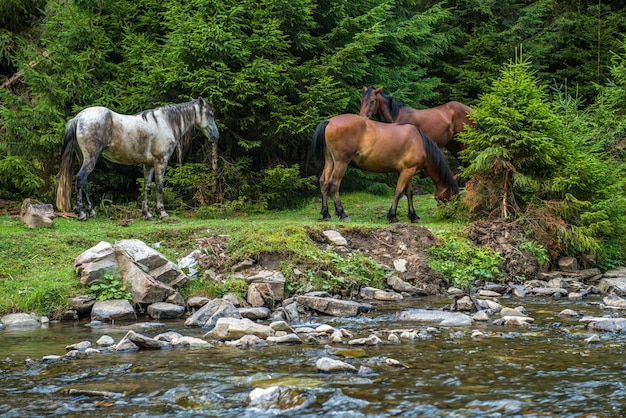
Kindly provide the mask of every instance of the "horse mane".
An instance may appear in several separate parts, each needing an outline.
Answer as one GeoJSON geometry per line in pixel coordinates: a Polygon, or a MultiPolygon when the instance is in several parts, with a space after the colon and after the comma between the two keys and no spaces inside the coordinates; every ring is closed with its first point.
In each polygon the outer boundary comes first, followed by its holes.
{"type": "Polygon", "coordinates": [[[425,146],[427,155],[432,159],[436,167],[438,177],[444,185],[452,190],[452,194],[455,195],[459,192],[459,186],[450,169],[449,164],[445,156],[431,138],[430,138],[420,130],[419,130],[425,146]]]}
{"type": "Polygon", "coordinates": [[[398,116],[399,112],[401,108],[405,106],[405,104],[404,103],[389,96],[383,93],[379,93],[383,98],[385,101],[390,102],[390,106],[392,118],[394,121],[398,116]]]}
{"type": "Polygon", "coordinates": [[[195,99],[191,101],[177,104],[169,104],[156,108],[143,111],[138,114],[143,118],[146,122],[151,115],[157,125],[159,120],[155,117],[155,112],[159,111],[163,113],[174,132],[177,142],[176,150],[178,159],[178,164],[182,164],[183,155],[189,146],[194,133],[195,133],[194,125],[195,117],[195,105],[199,99],[195,99]],[[192,126],[184,134],[181,119],[186,126],[192,126]]]}

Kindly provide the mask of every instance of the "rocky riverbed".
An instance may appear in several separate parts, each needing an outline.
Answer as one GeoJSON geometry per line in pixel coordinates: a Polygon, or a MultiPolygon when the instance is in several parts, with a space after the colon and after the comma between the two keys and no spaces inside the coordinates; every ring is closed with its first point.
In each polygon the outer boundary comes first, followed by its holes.
{"type": "MultiPolygon", "coordinates": [[[[562,263],[566,270],[538,273],[536,279],[506,284],[482,283],[470,293],[445,286],[442,278],[428,269],[425,250],[435,239],[427,229],[408,225],[392,226],[373,231],[350,230],[346,235],[331,230],[319,236],[320,245],[331,246],[340,254],[358,249],[389,268],[386,288],[364,288],[356,295],[344,296],[315,292],[285,298],[284,278],[276,268],[274,257],[265,257],[241,263],[236,269],[251,285],[244,301],[231,294],[215,300],[199,297],[182,300],[175,287],[185,282],[180,269],[154,255],[159,251],[134,240],[121,244],[102,245],[77,257],[81,278],[89,277],[108,265],[126,265],[134,274],[135,295],[148,298],[138,305],[124,300],[98,301],[78,297],[75,306],[61,323],[75,322],[80,328],[88,329],[90,338],[66,341],[61,352],[51,352],[21,360],[38,376],[48,374],[51,367],[65,369],[73,361],[87,365],[97,361],[104,368],[130,355],[136,364],[163,352],[164,359],[191,355],[223,356],[226,350],[236,350],[232,357],[241,359],[250,349],[257,353],[273,353],[289,362],[290,354],[300,358],[296,371],[334,376],[347,383],[345,376],[363,379],[364,385],[373,385],[393,369],[410,375],[419,362],[405,354],[425,356],[423,344],[448,353],[455,344],[465,347],[498,340],[498,350],[507,339],[522,347],[530,340],[558,340],[557,351],[574,344],[581,353],[609,349],[615,344],[621,346],[626,332],[626,299],[626,268],[602,273],[594,268],[580,269],[573,262],[562,263]],[[168,277],[169,282],[154,283],[156,277],[168,277]],[[157,261],[154,268],[148,266],[147,260],[157,261]]],[[[236,416],[243,410],[269,414],[313,410],[313,417],[323,409],[312,405],[327,396],[314,395],[301,388],[302,383],[285,383],[289,372],[277,366],[282,380],[263,386],[253,385],[238,402],[236,416]]],[[[0,336],[10,348],[10,341],[34,330],[56,329],[58,323],[33,315],[20,313],[2,316],[0,336]]],[[[112,406],[124,404],[131,394],[113,385],[69,385],[56,382],[53,389],[79,399],[109,399],[112,406]]],[[[215,268],[212,274],[219,276],[220,257],[225,257],[218,239],[207,239],[203,244],[215,249],[213,257],[194,257],[198,270],[215,268]]],[[[20,368],[9,353],[1,352],[8,357],[1,364],[7,375],[20,368]]],[[[532,267],[531,262],[518,255],[516,269],[532,267]]],[[[434,402],[433,416],[445,416],[446,409],[434,402]]],[[[340,402],[344,406],[353,404],[364,396],[350,396],[340,402]]],[[[513,365],[521,361],[507,354],[507,358],[496,362],[513,365]]],[[[528,405],[515,408],[536,414],[537,408],[528,405]]],[[[491,404],[496,411],[506,412],[508,405],[491,404]]],[[[522,356],[532,356],[536,346],[528,346],[522,356]]],[[[581,410],[594,410],[593,406],[582,402],[581,410]]],[[[485,400],[478,408],[486,411],[490,400],[485,400]]],[[[416,410],[417,405],[398,409],[404,411],[416,410]]],[[[242,367],[236,360],[229,367],[242,367]]],[[[469,355],[464,349],[459,360],[469,355]]],[[[547,365],[544,373],[554,373],[547,365]]],[[[609,401],[614,413],[618,407],[609,401]]],[[[390,403],[383,410],[394,410],[390,403]]],[[[365,413],[367,407],[355,407],[365,413]]],[[[406,388],[394,387],[402,393],[406,388]]],[[[459,363],[450,364],[458,369],[459,363]]]]}

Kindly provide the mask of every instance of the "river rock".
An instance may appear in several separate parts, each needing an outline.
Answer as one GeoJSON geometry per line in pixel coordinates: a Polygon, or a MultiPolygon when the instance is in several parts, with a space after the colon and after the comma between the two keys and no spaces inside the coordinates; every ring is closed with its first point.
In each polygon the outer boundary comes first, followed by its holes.
{"type": "Polygon", "coordinates": [[[215,325],[215,328],[204,335],[204,338],[219,340],[223,341],[239,339],[245,335],[255,335],[261,339],[265,339],[274,334],[274,330],[269,326],[256,323],[246,318],[240,319],[241,318],[223,317],[218,319],[215,325]]]}
{"type": "Polygon", "coordinates": [[[566,272],[575,272],[579,269],[579,265],[577,259],[573,257],[565,256],[567,257],[561,257],[558,261],[558,265],[560,270],[566,272]]]}
{"type": "Polygon", "coordinates": [[[248,308],[236,308],[240,314],[242,318],[247,318],[253,320],[264,320],[270,317],[271,311],[268,307],[252,307],[248,308]]]}
{"type": "Polygon", "coordinates": [[[191,296],[193,297],[188,298],[186,303],[187,307],[188,310],[193,312],[194,311],[200,308],[212,300],[210,298],[203,296],[191,296]]]}
{"type": "Polygon", "coordinates": [[[229,302],[223,299],[214,299],[203,306],[184,321],[186,326],[195,327],[210,328],[215,325],[219,318],[228,317],[241,319],[242,317],[237,308],[236,308],[229,302]]]}
{"type": "Polygon", "coordinates": [[[387,291],[371,287],[364,287],[360,289],[359,296],[363,299],[375,300],[382,301],[398,301],[403,299],[402,295],[398,293],[391,291],[387,291]]]}
{"type": "Polygon", "coordinates": [[[152,277],[156,280],[173,287],[179,287],[184,285],[188,280],[188,276],[174,263],[170,261],[160,253],[140,240],[136,239],[127,239],[116,242],[113,246],[118,256],[122,255],[131,259],[152,277]]]}
{"type": "Polygon", "coordinates": [[[185,307],[175,304],[164,302],[160,302],[151,304],[147,308],[147,312],[150,317],[157,320],[164,319],[171,319],[182,318],[185,311],[185,307]]]}
{"type": "Polygon", "coordinates": [[[269,308],[274,308],[276,298],[274,293],[270,284],[264,283],[258,282],[260,283],[251,283],[248,288],[247,293],[247,300],[248,304],[254,307],[261,307],[266,306],[269,308]]]}
{"type": "Polygon", "coordinates": [[[429,294],[425,290],[417,287],[403,280],[399,277],[395,275],[387,277],[387,285],[392,289],[397,292],[402,292],[411,294],[424,295],[429,294]]]}
{"type": "Polygon", "coordinates": [[[123,339],[126,339],[133,342],[135,345],[141,349],[161,349],[170,345],[167,342],[148,337],[142,334],[140,334],[134,331],[129,330],[123,339]]]}
{"type": "Polygon", "coordinates": [[[30,328],[39,327],[40,323],[38,319],[28,314],[24,313],[14,313],[3,316],[0,321],[7,329],[30,328]]]}
{"type": "Polygon", "coordinates": [[[265,411],[271,416],[281,416],[285,414],[292,415],[296,412],[305,408],[313,402],[313,398],[303,395],[293,388],[274,386],[266,388],[255,388],[250,393],[247,400],[248,408],[265,411]]]}
{"type": "Polygon", "coordinates": [[[75,310],[78,317],[84,317],[88,316],[92,308],[96,301],[95,297],[91,295],[77,295],[69,299],[70,303],[72,309],[75,310]]]}
{"type": "Polygon", "coordinates": [[[80,273],[80,281],[84,286],[89,286],[95,282],[102,280],[105,275],[118,273],[119,269],[116,256],[112,244],[102,241],[95,246],[87,250],[74,259],[74,269],[80,273]]]}
{"type": "Polygon", "coordinates": [[[569,293],[565,288],[551,287],[533,287],[531,290],[532,293],[538,296],[551,296],[556,297],[565,296],[569,293]]]}
{"type": "Polygon", "coordinates": [[[504,316],[498,320],[494,321],[494,325],[516,326],[521,327],[526,327],[530,326],[530,324],[534,322],[533,318],[525,316],[504,316]]]}
{"type": "Polygon", "coordinates": [[[93,306],[91,313],[91,317],[92,321],[137,321],[137,316],[135,310],[128,300],[120,299],[122,300],[113,300],[97,301],[93,306]]]}
{"type": "Polygon", "coordinates": [[[606,295],[603,299],[603,303],[608,307],[619,309],[626,309],[626,299],[623,298],[614,294],[606,295]]]}
{"type": "Polygon", "coordinates": [[[594,317],[584,317],[579,321],[587,323],[587,328],[591,330],[597,331],[619,333],[626,333],[626,318],[616,318],[594,317]]]}
{"type": "Polygon", "coordinates": [[[317,370],[324,372],[330,373],[339,372],[356,372],[359,370],[350,364],[339,360],[335,360],[328,357],[322,357],[316,361],[316,366],[317,370]]]}
{"type": "Polygon", "coordinates": [[[51,227],[53,223],[53,218],[55,217],[53,205],[52,204],[38,203],[34,203],[29,199],[25,199],[21,207],[20,214],[20,220],[27,226],[32,229],[43,227],[51,227]]]}
{"type": "Polygon", "coordinates": [[[369,313],[374,311],[374,307],[368,304],[364,304],[352,301],[341,300],[328,297],[305,296],[297,296],[296,299],[299,304],[305,307],[321,313],[333,316],[348,317],[369,313]]]}
{"type": "Polygon", "coordinates": [[[523,309],[515,308],[503,307],[500,311],[500,315],[501,317],[508,316],[526,316],[523,311],[523,309]]]}
{"type": "Polygon", "coordinates": [[[374,335],[370,335],[369,337],[350,340],[348,343],[350,345],[364,345],[371,346],[380,345],[384,343],[382,341],[378,336],[374,335]]]}
{"type": "Polygon", "coordinates": [[[606,294],[613,293],[619,296],[626,296],[626,271],[625,269],[622,276],[622,269],[617,270],[613,270],[609,272],[605,272],[604,276],[599,282],[597,286],[598,289],[601,293],[606,294]]]}
{"type": "Polygon", "coordinates": [[[303,342],[302,341],[298,335],[294,333],[289,333],[284,335],[278,336],[271,336],[267,337],[266,341],[269,343],[282,344],[300,344],[303,342]]]}
{"type": "Polygon", "coordinates": [[[327,239],[327,241],[335,245],[340,246],[346,246],[347,244],[347,240],[338,232],[334,230],[326,230],[322,232],[323,236],[327,239]]]}
{"type": "MultiPolygon", "coordinates": [[[[284,291],[286,279],[283,274],[279,271],[262,270],[256,274],[245,278],[246,281],[251,284],[260,283],[266,284],[271,290],[272,302],[281,302],[284,298],[284,291]]],[[[252,305],[255,306],[263,306],[261,305],[252,305]]]]}
{"type": "Polygon", "coordinates": [[[294,331],[288,323],[284,321],[275,321],[269,324],[269,325],[275,332],[279,332],[294,333],[294,331]]]}
{"type": "Polygon", "coordinates": [[[100,347],[109,347],[114,345],[115,344],[114,339],[110,336],[106,335],[102,335],[96,342],[96,344],[100,347]]]}
{"type": "Polygon", "coordinates": [[[470,326],[472,323],[472,319],[468,315],[458,312],[452,312],[436,310],[420,309],[409,309],[401,312],[397,314],[397,319],[401,321],[407,321],[425,324],[430,324],[434,325],[451,327],[462,326],[470,326]]]}

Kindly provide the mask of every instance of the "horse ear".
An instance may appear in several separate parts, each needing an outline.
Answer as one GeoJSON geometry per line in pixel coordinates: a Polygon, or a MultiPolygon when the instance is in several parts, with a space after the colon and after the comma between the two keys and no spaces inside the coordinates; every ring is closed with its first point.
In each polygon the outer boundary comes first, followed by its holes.
{"type": "Polygon", "coordinates": [[[383,86],[380,87],[374,90],[374,93],[377,94],[381,92],[383,88],[383,86]]]}
{"type": "Polygon", "coordinates": [[[201,105],[205,104],[204,103],[204,101],[202,97],[200,95],[198,99],[198,100],[201,105]]]}
{"type": "Polygon", "coordinates": [[[367,92],[368,88],[367,86],[363,86],[363,92],[367,92]]]}

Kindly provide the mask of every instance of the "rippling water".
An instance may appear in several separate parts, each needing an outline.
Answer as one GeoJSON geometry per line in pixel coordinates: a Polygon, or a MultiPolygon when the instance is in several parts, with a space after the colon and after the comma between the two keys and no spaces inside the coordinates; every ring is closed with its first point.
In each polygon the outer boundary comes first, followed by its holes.
{"type": "MultiPolygon", "coordinates": [[[[528,329],[481,324],[468,328],[440,328],[429,333],[429,338],[373,347],[357,347],[306,343],[301,345],[267,346],[245,349],[221,346],[210,349],[178,349],[120,354],[97,354],[84,359],[45,364],[39,361],[46,354],[64,354],[66,345],[85,340],[95,343],[101,334],[109,334],[117,341],[127,332],[120,328],[92,329],[81,323],[51,324],[49,328],[30,331],[0,331],[0,414],[7,417],[50,416],[83,417],[87,415],[153,417],[262,417],[267,416],[328,417],[626,417],[625,336],[602,334],[600,343],[588,345],[584,340],[593,334],[577,320],[557,316],[562,309],[571,308],[585,315],[616,316],[622,313],[603,310],[596,299],[577,302],[543,299],[500,299],[503,306],[523,305],[536,324],[528,329]],[[316,372],[315,361],[324,356],[340,359],[356,366],[368,366],[372,372],[328,374],[316,372]],[[272,396],[280,400],[250,404],[249,396],[252,390],[277,387],[272,396]],[[482,339],[472,339],[472,329],[480,329],[486,336],[482,339]],[[389,358],[404,364],[407,368],[391,366],[384,361],[389,358]],[[109,392],[110,396],[89,395],[90,391],[109,392]]],[[[388,330],[426,327],[395,321],[393,313],[410,308],[436,308],[445,306],[450,300],[425,298],[376,305],[377,311],[368,317],[354,318],[313,317],[304,319],[301,324],[315,326],[325,323],[349,330],[355,337],[366,337],[375,331],[385,342],[388,330]]],[[[205,330],[184,328],[182,321],[166,322],[167,328],[190,336],[202,336],[205,330]]],[[[143,332],[150,337],[165,330],[143,332]]]]}

